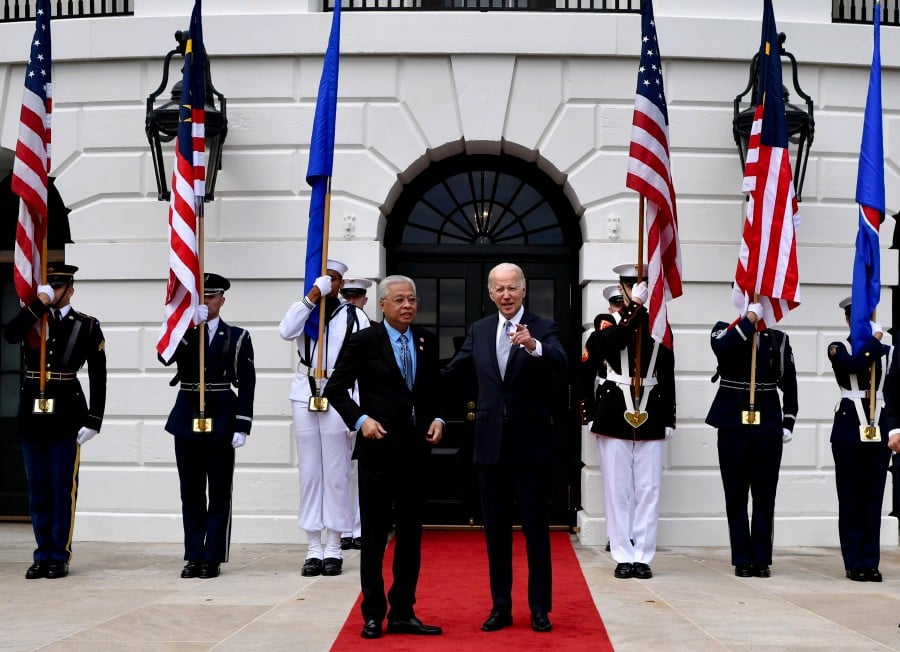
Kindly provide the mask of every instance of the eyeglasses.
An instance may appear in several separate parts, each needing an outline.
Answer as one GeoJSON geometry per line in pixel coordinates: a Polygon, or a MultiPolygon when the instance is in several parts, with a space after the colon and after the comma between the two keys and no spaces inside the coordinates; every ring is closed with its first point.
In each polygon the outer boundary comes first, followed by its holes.
{"type": "Polygon", "coordinates": [[[396,306],[401,306],[407,303],[410,305],[417,305],[417,297],[413,296],[397,296],[390,299],[385,300],[396,306]]]}

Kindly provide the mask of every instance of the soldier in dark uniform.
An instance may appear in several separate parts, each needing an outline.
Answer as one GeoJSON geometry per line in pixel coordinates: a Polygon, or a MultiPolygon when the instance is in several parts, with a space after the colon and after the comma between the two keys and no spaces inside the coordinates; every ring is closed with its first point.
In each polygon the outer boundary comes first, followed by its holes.
{"type": "Polygon", "coordinates": [[[185,544],[185,565],[181,573],[182,578],[210,578],[219,576],[220,563],[228,561],[231,526],[231,498],[236,449],[244,445],[251,429],[256,378],[252,342],[247,330],[226,323],[218,316],[231,282],[217,274],[207,273],[204,277],[204,305],[199,306],[199,320],[206,321],[205,380],[205,417],[212,420],[211,430],[196,432],[193,424],[199,413],[199,326],[187,331],[168,365],[175,361],[178,371],[172,384],[180,381],[180,391],[164,428],[175,437],[175,455],[179,474],[185,544]]]}
{"type": "MultiPolygon", "coordinates": [[[[828,347],[828,356],[841,392],[841,400],[836,408],[831,437],[831,444],[835,467],[835,477],[839,508],[838,521],[840,542],[846,576],[852,580],[882,582],[882,575],[878,569],[880,557],[880,532],[885,484],[891,452],[887,445],[888,428],[881,424],[878,437],[863,441],[860,426],[870,425],[871,366],[875,364],[876,403],[873,423],[879,424],[883,415],[884,367],[890,365],[894,351],[893,347],[882,344],[883,330],[880,324],[871,321],[872,335],[861,350],[853,354],[849,340],[832,342],[828,347]]],[[[838,303],[850,325],[851,296],[838,303]]]]}
{"type": "Polygon", "coordinates": [[[104,338],[97,319],[74,310],[70,304],[74,289],[75,265],[54,264],[47,267],[47,285],[38,286],[36,299],[22,309],[4,328],[4,338],[11,343],[23,343],[25,348],[25,376],[20,395],[17,424],[22,440],[23,455],[28,484],[30,516],[37,545],[31,566],[25,574],[28,579],[66,577],[70,560],[81,446],[100,431],[105,407],[107,370],[104,338]],[[48,315],[46,349],[45,398],[52,400],[52,409],[35,412],[35,402],[40,396],[40,346],[31,346],[29,334],[44,315],[48,315]],[[87,362],[90,393],[88,401],[77,377],[77,372],[87,362]]]}
{"type": "Polygon", "coordinates": [[[755,384],[754,424],[744,423],[743,415],[750,410],[750,364],[757,318],[762,312],[762,305],[755,303],[749,306],[747,314],[733,323],[717,322],[711,331],[711,346],[719,364],[713,382],[719,378],[719,387],[705,422],[718,429],[717,444],[725,497],[733,566],[738,577],[769,577],[772,554],[775,499],[783,445],[791,440],[797,412],[797,386],[795,365],[788,336],[782,331],[770,329],[759,332],[758,339],[755,384]],[[748,516],[748,498],[752,494],[752,524],[748,516]],[[782,392],[783,408],[779,399],[778,388],[782,392]]]}
{"type": "Polygon", "coordinates": [[[601,323],[601,328],[589,338],[583,362],[581,378],[591,378],[591,385],[583,381],[580,397],[585,403],[584,413],[591,422],[590,431],[597,436],[598,456],[603,484],[607,526],[611,556],[617,562],[614,577],[648,579],[652,576],[651,564],[655,555],[658,524],[658,508],[665,440],[674,434],[676,413],[675,403],[674,355],[672,350],[656,342],[650,335],[648,314],[643,305],[647,298],[647,283],[639,282],[636,264],[616,266],[613,271],[619,276],[624,303],[616,318],[601,323]],[[633,378],[636,365],[638,340],[641,349],[640,362],[641,391],[635,396],[633,378]],[[594,396],[592,381],[601,369],[602,364],[606,369],[605,377],[594,396]]]}

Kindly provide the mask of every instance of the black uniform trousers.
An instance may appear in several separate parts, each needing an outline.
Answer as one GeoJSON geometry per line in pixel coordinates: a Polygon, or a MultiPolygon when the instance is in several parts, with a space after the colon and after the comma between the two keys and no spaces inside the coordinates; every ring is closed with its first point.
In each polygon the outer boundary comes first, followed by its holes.
{"type": "Polygon", "coordinates": [[[745,426],[734,429],[719,428],[717,442],[720,468],[724,491],[733,565],[770,565],[772,561],[775,498],[783,449],[782,432],[779,422],[778,429],[761,430],[757,427],[745,426]],[[752,522],[748,512],[748,497],[752,497],[752,522]]]}
{"type": "Polygon", "coordinates": [[[30,516],[37,546],[33,557],[35,561],[70,562],[78,482],[80,448],[75,439],[27,438],[22,440],[23,459],[28,483],[30,516]]]}
{"type": "Polygon", "coordinates": [[[358,479],[361,533],[363,542],[360,560],[360,580],[363,597],[361,608],[364,619],[374,618],[379,622],[388,615],[389,620],[403,620],[414,617],[415,596],[421,563],[422,515],[424,507],[423,480],[424,459],[414,455],[406,455],[397,449],[388,455],[364,457],[358,461],[358,479]],[[386,598],[384,589],[383,566],[387,538],[393,526],[395,530],[395,545],[392,569],[393,582],[386,598]],[[391,611],[387,615],[388,603],[391,611]]]}
{"type": "Polygon", "coordinates": [[[880,560],[880,534],[883,500],[886,481],[886,471],[892,451],[883,443],[858,443],[832,442],[832,449],[835,465],[835,476],[839,507],[838,523],[841,548],[845,569],[850,570],[878,569],[880,560]]]}
{"type": "Polygon", "coordinates": [[[184,533],[185,561],[227,562],[231,530],[232,483],[235,461],[235,451],[230,441],[209,441],[174,436],[176,461],[179,474],[184,533]],[[207,505],[207,484],[210,498],[207,505]]]}

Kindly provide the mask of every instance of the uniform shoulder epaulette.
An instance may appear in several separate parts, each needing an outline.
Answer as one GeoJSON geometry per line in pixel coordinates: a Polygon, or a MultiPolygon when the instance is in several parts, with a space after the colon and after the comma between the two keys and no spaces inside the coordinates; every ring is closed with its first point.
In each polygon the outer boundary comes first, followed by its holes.
{"type": "Polygon", "coordinates": [[[82,318],[88,320],[95,321],[93,322],[99,323],[99,319],[93,316],[86,313],[80,312],[82,311],[73,310],[73,313],[74,312],[82,318]]]}

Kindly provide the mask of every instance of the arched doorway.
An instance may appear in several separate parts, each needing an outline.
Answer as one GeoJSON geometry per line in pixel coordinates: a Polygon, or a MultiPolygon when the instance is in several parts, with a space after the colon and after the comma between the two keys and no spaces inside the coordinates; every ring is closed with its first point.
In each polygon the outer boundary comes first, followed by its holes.
{"type": "MultiPolygon", "coordinates": [[[[509,155],[460,155],[432,163],[405,187],[387,217],[385,240],[387,273],[403,273],[416,280],[420,303],[417,322],[437,333],[443,359],[449,360],[462,342],[468,324],[496,310],[486,291],[488,271],[499,262],[512,261],[524,268],[528,285],[525,307],[539,314],[554,318],[559,324],[571,363],[567,376],[548,379],[547,391],[557,409],[554,415],[554,488],[551,510],[554,525],[573,526],[580,501],[580,430],[572,405],[572,387],[581,344],[581,308],[578,287],[578,254],[582,241],[577,217],[561,187],[536,165],[509,155]]],[[[428,508],[426,523],[438,525],[481,525],[477,486],[472,460],[473,429],[476,389],[473,382],[446,390],[447,425],[443,442],[432,451],[426,493],[428,508]]]]}

